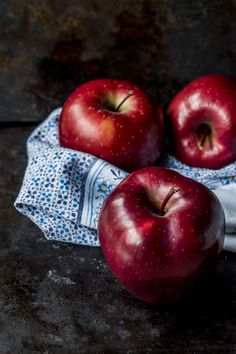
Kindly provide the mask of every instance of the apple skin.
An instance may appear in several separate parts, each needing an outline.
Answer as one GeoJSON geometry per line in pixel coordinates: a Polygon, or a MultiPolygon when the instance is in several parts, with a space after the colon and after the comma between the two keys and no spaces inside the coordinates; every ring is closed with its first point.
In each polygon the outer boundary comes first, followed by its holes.
{"type": "Polygon", "coordinates": [[[188,165],[198,167],[213,169],[218,169],[223,167],[236,160],[236,79],[220,74],[211,74],[201,77],[193,81],[177,94],[171,102],[168,109],[168,114],[172,132],[172,140],[174,153],[178,159],[188,165]],[[204,141],[204,132],[209,128],[209,134],[204,141]],[[204,142],[203,146],[200,141],[204,142]]]}
{"type": "Polygon", "coordinates": [[[163,115],[162,110],[158,104],[154,104],[148,95],[135,85],[126,81],[107,79],[98,79],[84,84],[77,88],[69,97],[65,103],[60,117],[59,126],[59,137],[61,146],[85,152],[101,158],[127,171],[131,171],[143,167],[155,164],[160,154],[163,143],[163,115]],[[115,108],[131,93],[131,95],[122,105],[118,112],[115,108]]]}
{"type": "Polygon", "coordinates": [[[100,244],[106,259],[113,273],[121,284],[134,296],[146,302],[154,304],[163,304],[176,302],[189,292],[207,267],[214,261],[223,247],[225,224],[224,212],[217,198],[207,187],[172,170],[159,167],[148,167],[132,173],[116,187],[106,200],[99,215],[98,230],[100,244]],[[164,215],[159,215],[161,204],[165,197],[173,186],[179,188],[178,192],[174,193],[167,203],[164,215]]]}

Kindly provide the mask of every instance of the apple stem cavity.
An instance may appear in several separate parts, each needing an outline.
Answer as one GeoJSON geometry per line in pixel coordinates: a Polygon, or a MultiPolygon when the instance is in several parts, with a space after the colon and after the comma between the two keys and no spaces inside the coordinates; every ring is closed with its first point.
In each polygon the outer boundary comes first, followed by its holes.
{"type": "Polygon", "coordinates": [[[173,195],[180,190],[180,188],[176,186],[175,186],[171,188],[165,197],[161,204],[159,212],[161,216],[165,215],[166,211],[166,206],[168,202],[173,195]]]}
{"type": "Polygon", "coordinates": [[[199,136],[199,145],[200,149],[203,149],[207,140],[209,140],[210,146],[211,149],[212,147],[211,130],[207,125],[204,125],[204,128],[201,130],[201,134],[199,136]]]}
{"type": "Polygon", "coordinates": [[[115,111],[119,112],[119,111],[121,107],[128,98],[134,95],[132,92],[129,92],[127,96],[121,101],[115,109],[115,111]]]}

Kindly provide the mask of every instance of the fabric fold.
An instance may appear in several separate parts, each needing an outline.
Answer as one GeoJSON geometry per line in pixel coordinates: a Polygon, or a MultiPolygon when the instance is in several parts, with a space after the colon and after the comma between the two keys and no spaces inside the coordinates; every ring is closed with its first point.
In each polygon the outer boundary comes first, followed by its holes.
{"type": "MultiPolygon", "coordinates": [[[[58,122],[62,108],[58,108],[51,113],[48,118],[35,129],[27,141],[27,147],[28,163],[20,192],[15,202],[16,209],[24,215],[30,218],[43,232],[47,239],[73,243],[82,245],[99,246],[99,242],[96,229],[101,208],[108,195],[128,174],[128,173],[107,162],[89,154],[64,148],[59,145],[58,122]]],[[[236,234],[236,163],[229,165],[222,169],[216,171],[189,167],[176,160],[172,155],[164,154],[159,164],[166,167],[175,169],[179,173],[203,183],[217,195],[225,211],[226,219],[227,233],[236,234]]],[[[225,241],[225,249],[236,252],[236,236],[227,235],[225,241]]]]}

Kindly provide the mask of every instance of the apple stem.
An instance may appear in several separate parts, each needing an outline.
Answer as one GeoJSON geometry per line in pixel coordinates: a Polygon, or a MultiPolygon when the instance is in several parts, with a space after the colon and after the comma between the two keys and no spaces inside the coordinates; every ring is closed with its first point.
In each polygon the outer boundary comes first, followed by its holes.
{"type": "Polygon", "coordinates": [[[180,190],[180,188],[175,186],[171,188],[167,194],[162,202],[160,207],[160,211],[159,211],[162,216],[165,214],[165,209],[168,202],[173,195],[180,190]]]}
{"type": "Polygon", "coordinates": [[[118,112],[121,107],[128,98],[134,95],[134,94],[130,92],[118,105],[115,110],[118,112]]]}
{"type": "Polygon", "coordinates": [[[199,145],[201,149],[203,149],[207,139],[209,136],[210,145],[212,145],[211,142],[211,131],[210,129],[206,127],[203,132],[203,133],[200,138],[200,142],[199,145]]]}

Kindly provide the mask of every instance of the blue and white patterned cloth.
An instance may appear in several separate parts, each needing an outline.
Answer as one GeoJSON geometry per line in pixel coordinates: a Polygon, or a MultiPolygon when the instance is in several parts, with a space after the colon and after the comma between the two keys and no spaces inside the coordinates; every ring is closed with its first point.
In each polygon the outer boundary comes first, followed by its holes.
{"type": "MultiPolygon", "coordinates": [[[[43,232],[47,239],[68,242],[83,245],[99,246],[99,242],[96,229],[97,229],[98,216],[102,205],[109,193],[129,174],[105,161],[88,154],[64,148],[59,145],[58,132],[58,123],[61,107],[51,113],[47,119],[34,130],[27,142],[28,163],[21,190],[15,202],[16,209],[31,219],[43,232]]],[[[204,183],[216,193],[223,205],[226,215],[226,220],[229,232],[236,232],[236,163],[230,165],[217,171],[189,167],[176,160],[173,156],[167,154],[162,158],[161,165],[174,169],[182,174],[204,183]]],[[[228,241],[224,244],[226,249],[236,249],[236,237],[227,239],[234,244],[232,246],[228,241]]]]}

